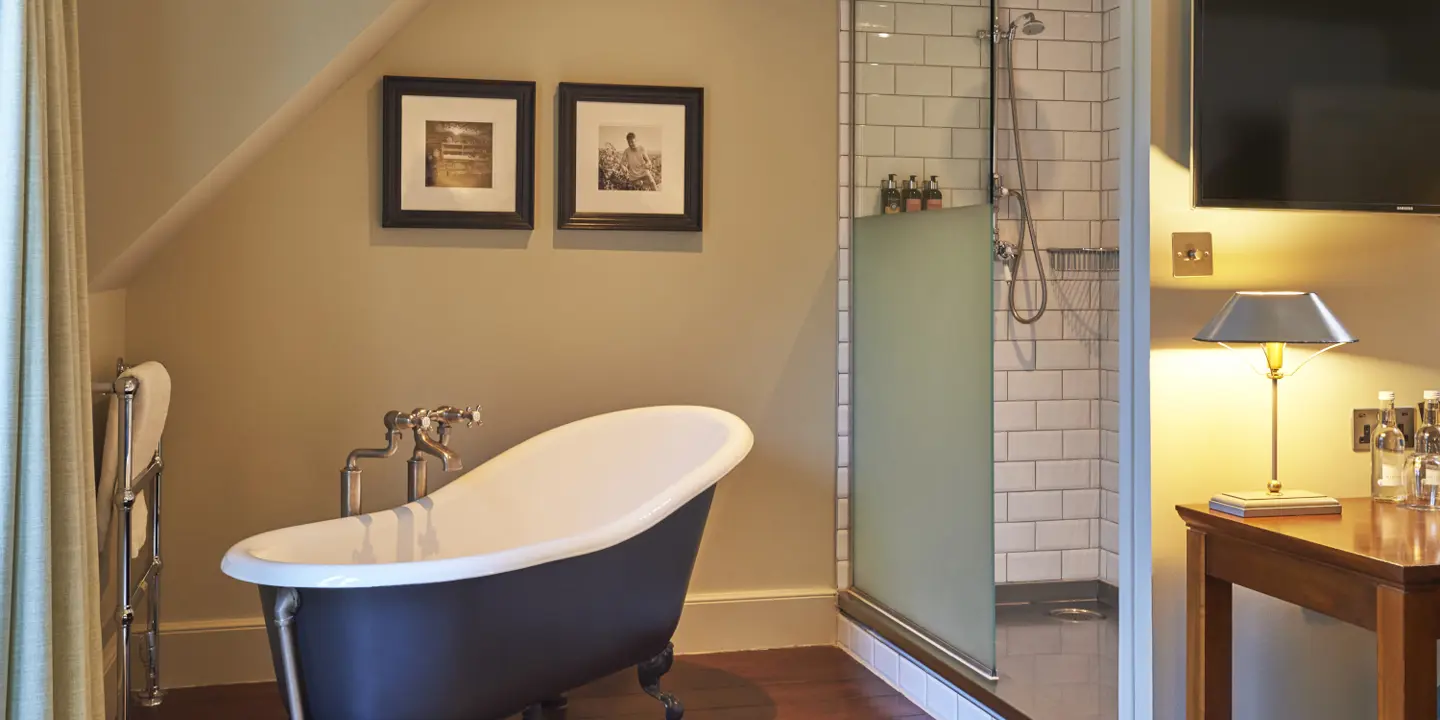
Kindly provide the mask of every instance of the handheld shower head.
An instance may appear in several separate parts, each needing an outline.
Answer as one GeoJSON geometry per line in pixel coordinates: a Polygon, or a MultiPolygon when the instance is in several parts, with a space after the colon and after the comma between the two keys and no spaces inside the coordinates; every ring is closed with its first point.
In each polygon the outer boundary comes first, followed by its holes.
{"type": "Polygon", "coordinates": [[[1013,20],[1010,25],[1010,29],[1012,36],[1017,29],[1023,34],[1029,36],[1037,35],[1041,33],[1045,30],[1045,26],[1043,22],[1037,18],[1033,12],[1027,12],[1013,20]]]}

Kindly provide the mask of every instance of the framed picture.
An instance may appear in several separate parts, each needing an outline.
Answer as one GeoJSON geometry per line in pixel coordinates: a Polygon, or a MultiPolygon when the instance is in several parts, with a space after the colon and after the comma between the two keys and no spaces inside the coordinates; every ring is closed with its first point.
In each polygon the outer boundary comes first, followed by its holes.
{"type": "Polygon", "coordinates": [[[557,227],[564,229],[694,231],[702,230],[703,126],[703,88],[689,88],[561,83],[558,90],[558,149],[557,227]]]}
{"type": "Polygon", "coordinates": [[[382,227],[421,228],[534,229],[534,155],[535,83],[525,82],[387,76],[382,79],[382,227]]]}

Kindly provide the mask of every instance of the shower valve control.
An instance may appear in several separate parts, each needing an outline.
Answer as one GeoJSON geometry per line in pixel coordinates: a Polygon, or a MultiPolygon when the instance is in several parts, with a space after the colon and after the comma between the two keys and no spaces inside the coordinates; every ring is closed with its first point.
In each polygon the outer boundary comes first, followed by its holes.
{"type": "Polygon", "coordinates": [[[1019,253],[1018,248],[1015,244],[1002,241],[997,239],[994,244],[994,252],[996,260],[1007,264],[1011,264],[1015,262],[1019,253]]]}

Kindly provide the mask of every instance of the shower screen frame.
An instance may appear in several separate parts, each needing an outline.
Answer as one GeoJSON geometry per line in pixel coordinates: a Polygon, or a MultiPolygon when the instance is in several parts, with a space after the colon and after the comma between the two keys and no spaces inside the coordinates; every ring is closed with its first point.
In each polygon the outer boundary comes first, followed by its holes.
{"type": "MultiPolygon", "coordinates": [[[[998,675],[992,664],[978,661],[967,653],[944,642],[852,583],[838,592],[838,604],[841,612],[873,631],[884,641],[920,662],[938,675],[995,710],[1002,710],[1009,705],[993,693],[998,675]]],[[[988,148],[979,185],[989,203],[989,239],[992,244],[998,233],[994,200],[998,186],[996,102],[998,77],[995,56],[1000,25],[996,0],[989,0],[986,5],[991,21],[991,28],[977,30],[977,41],[984,43],[981,54],[989,80],[989,90],[982,104],[981,129],[987,130],[988,148]]],[[[843,131],[848,132],[850,192],[849,246],[854,253],[858,215],[855,211],[861,206],[861,188],[867,186],[867,179],[856,172],[857,159],[860,155],[856,140],[858,125],[856,107],[863,99],[856,83],[856,40],[861,30],[853,24],[847,35],[850,43],[847,71],[850,91],[846,93],[851,113],[843,131]]],[[[847,557],[853,561],[856,556],[856,485],[864,481],[855,474],[855,442],[849,443],[850,495],[848,514],[847,557]]],[[[854,339],[855,295],[854,267],[848,286],[848,301],[852,344],[854,339]]],[[[848,375],[850,403],[855,403],[855,369],[852,362],[848,375]]],[[[846,0],[852,20],[856,18],[856,0],[846,0]]],[[[854,417],[862,408],[852,404],[851,433],[855,425],[854,417]]],[[[990,486],[993,501],[994,475],[992,454],[990,486]]],[[[993,552],[993,505],[992,501],[991,530],[993,552]]],[[[993,336],[987,336],[987,345],[993,344],[993,336]]],[[[989,377],[993,387],[993,363],[989,377]]],[[[994,573],[988,578],[993,588],[994,573]]],[[[993,300],[988,310],[994,313],[993,300]]]]}

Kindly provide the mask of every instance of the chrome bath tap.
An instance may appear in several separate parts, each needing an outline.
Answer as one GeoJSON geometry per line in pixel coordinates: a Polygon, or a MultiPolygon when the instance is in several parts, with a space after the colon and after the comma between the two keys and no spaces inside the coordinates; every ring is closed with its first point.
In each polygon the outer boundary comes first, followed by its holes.
{"type": "Polygon", "coordinates": [[[479,406],[461,409],[446,405],[434,410],[418,408],[407,414],[396,410],[386,413],[384,420],[387,432],[387,445],[383,448],[354,450],[349,455],[345,466],[341,473],[341,517],[347,517],[361,513],[361,473],[358,461],[363,458],[387,458],[394,455],[404,431],[412,430],[415,448],[407,464],[407,495],[409,503],[427,495],[426,453],[441,458],[443,471],[461,470],[463,466],[460,456],[448,447],[450,428],[457,423],[464,422],[468,428],[482,422],[479,406]],[[439,436],[438,441],[430,436],[429,431],[434,426],[439,436]]]}
{"type": "Polygon", "coordinates": [[[443,471],[449,471],[463,469],[463,464],[458,454],[451,450],[443,444],[448,438],[441,440],[432,439],[425,431],[417,428],[414,432],[415,450],[411,460],[424,461],[423,454],[429,454],[441,459],[443,471]]]}
{"type": "MultiPolygon", "coordinates": [[[[429,416],[436,425],[439,438],[439,446],[446,446],[448,442],[450,429],[452,425],[463,422],[468,427],[472,427],[478,424],[482,424],[480,408],[478,406],[461,409],[446,405],[433,410],[429,416]]],[[[454,469],[461,469],[460,460],[456,457],[454,469]]],[[[450,464],[446,463],[443,469],[451,470],[450,464]]]]}
{"type": "Polygon", "coordinates": [[[468,428],[480,422],[480,411],[478,406],[462,410],[446,405],[432,411],[416,410],[417,414],[424,412],[426,417],[437,429],[439,441],[431,438],[426,430],[418,428],[414,431],[415,448],[408,463],[408,498],[410,503],[428,494],[425,453],[441,458],[443,471],[451,471],[464,469],[459,455],[447,447],[451,425],[464,421],[468,428]]]}

